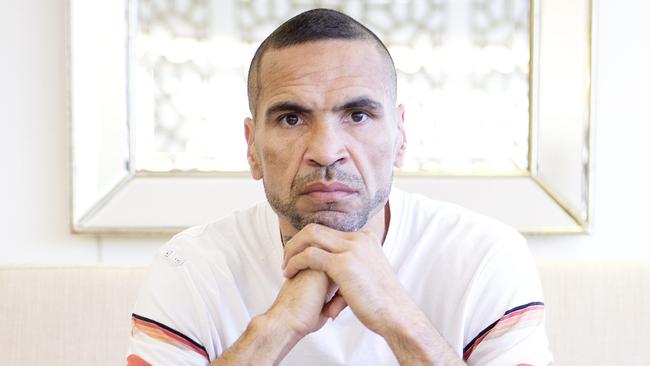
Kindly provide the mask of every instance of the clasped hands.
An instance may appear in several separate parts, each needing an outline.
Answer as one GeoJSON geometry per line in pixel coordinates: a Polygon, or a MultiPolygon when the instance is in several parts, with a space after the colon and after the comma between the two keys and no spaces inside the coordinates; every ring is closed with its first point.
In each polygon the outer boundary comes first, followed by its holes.
{"type": "Polygon", "coordinates": [[[386,327],[399,323],[400,307],[410,301],[382,250],[381,240],[372,232],[342,232],[319,224],[309,224],[285,243],[285,253],[282,267],[287,280],[283,286],[271,310],[282,312],[296,332],[303,336],[321,328],[329,318],[334,318],[348,305],[357,318],[369,329],[383,336],[386,327]]]}

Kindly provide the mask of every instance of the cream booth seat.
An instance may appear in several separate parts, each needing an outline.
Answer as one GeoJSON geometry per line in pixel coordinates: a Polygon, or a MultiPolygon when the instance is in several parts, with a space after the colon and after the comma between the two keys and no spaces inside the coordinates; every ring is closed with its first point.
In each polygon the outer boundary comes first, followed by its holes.
{"type": "MultiPolygon", "coordinates": [[[[119,267],[91,266],[87,267],[0,267],[0,365],[125,365],[126,338],[130,330],[130,314],[132,305],[145,271],[138,267],[119,267]]],[[[538,264],[546,296],[549,339],[558,365],[650,365],[650,263],[611,262],[585,263],[543,262],[538,264]]]]}

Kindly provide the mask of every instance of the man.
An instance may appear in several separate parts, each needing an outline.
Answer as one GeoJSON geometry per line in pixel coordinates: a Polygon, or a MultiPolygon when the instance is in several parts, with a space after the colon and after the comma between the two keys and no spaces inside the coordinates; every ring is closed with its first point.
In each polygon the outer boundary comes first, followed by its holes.
{"type": "Polygon", "coordinates": [[[252,117],[244,122],[249,164],[254,179],[262,179],[268,201],[213,223],[183,231],[172,239],[155,259],[134,310],[129,365],[233,365],[237,364],[340,365],[444,365],[467,364],[483,365],[548,364],[552,361],[545,336],[541,292],[534,265],[521,236],[508,227],[460,208],[391,189],[393,166],[400,166],[406,145],[403,107],[396,104],[396,77],[392,59],[382,42],[368,29],[347,16],[331,10],[319,9],[302,13],[283,24],[264,41],[254,56],[249,73],[249,100],[252,117]]]}

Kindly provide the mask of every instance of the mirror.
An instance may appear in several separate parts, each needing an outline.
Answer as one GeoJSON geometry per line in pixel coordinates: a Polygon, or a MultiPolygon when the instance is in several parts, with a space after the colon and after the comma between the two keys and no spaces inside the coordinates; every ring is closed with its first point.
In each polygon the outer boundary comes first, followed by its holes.
{"type": "Polygon", "coordinates": [[[259,42],[284,20],[301,11],[317,6],[337,8],[360,20],[385,41],[394,58],[398,74],[398,99],[407,106],[406,128],[409,145],[404,167],[396,173],[395,185],[403,189],[454,202],[509,223],[525,233],[575,233],[588,231],[590,220],[589,193],[591,2],[586,0],[564,3],[560,1],[500,0],[311,1],[211,0],[137,0],[113,2],[71,0],[69,8],[71,119],[73,146],[73,231],[108,234],[131,233],[168,233],[213,219],[264,198],[262,186],[248,177],[242,119],[248,115],[245,76],[251,58],[259,42]]]}

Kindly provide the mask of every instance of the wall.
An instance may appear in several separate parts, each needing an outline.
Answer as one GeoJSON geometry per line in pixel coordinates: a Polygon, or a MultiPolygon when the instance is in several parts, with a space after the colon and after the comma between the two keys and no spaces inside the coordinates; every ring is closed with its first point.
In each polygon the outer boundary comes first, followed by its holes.
{"type": "MultiPolygon", "coordinates": [[[[2,169],[0,184],[0,231],[4,234],[0,244],[0,263],[146,263],[165,238],[106,238],[69,235],[69,194],[70,172],[66,109],[67,97],[65,74],[65,0],[24,0],[20,1],[3,1],[0,5],[0,109],[0,165],[2,169]]],[[[595,115],[596,119],[594,199],[595,211],[593,235],[587,236],[530,237],[531,248],[537,258],[571,260],[623,258],[650,260],[650,241],[646,229],[646,211],[650,203],[650,175],[646,169],[650,131],[650,49],[649,44],[650,25],[645,18],[650,12],[650,3],[642,0],[600,1],[596,33],[595,115]]]]}
{"type": "Polygon", "coordinates": [[[0,231],[4,234],[0,244],[0,263],[146,263],[159,243],[166,239],[116,239],[76,236],[69,233],[70,176],[66,81],[65,76],[65,9],[67,2],[63,0],[27,0],[23,1],[1,1],[0,6],[0,110],[2,114],[0,121],[0,165],[2,169],[0,184],[0,231]]]}
{"type": "Polygon", "coordinates": [[[650,259],[650,235],[647,229],[647,211],[650,205],[650,172],[648,168],[650,128],[650,48],[649,44],[650,26],[645,16],[650,10],[650,3],[642,0],[625,0],[621,1],[598,1],[595,32],[595,74],[594,78],[595,106],[595,166],[593,203],[595,207],[593,234],[588,236],[530,238],[531,249],[538,258],[575,260],[638,259],[650,259]]]}

